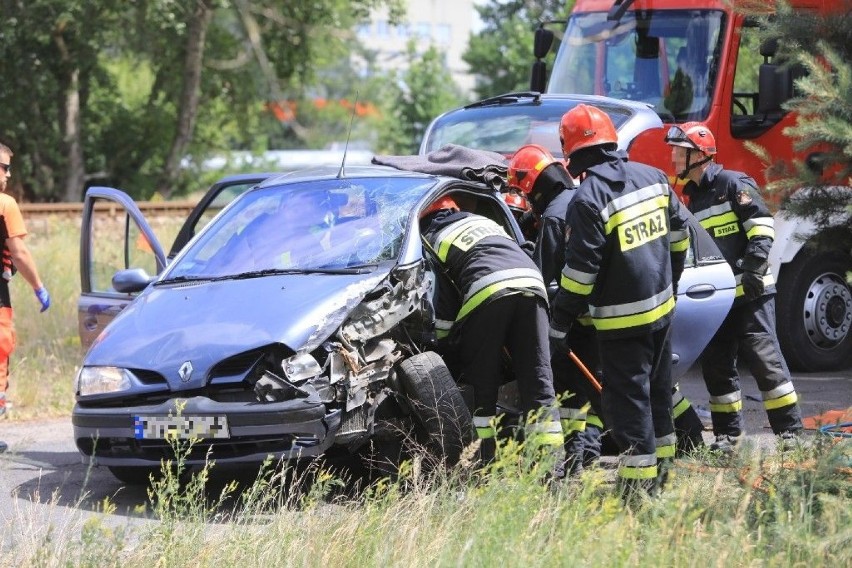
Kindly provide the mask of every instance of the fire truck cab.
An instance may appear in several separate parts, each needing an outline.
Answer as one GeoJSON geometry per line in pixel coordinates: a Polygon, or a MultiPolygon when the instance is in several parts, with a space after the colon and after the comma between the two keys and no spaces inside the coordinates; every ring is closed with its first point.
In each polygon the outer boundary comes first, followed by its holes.
{"type": "MultiPolygon", "coordinates": [[[[785,127],[795,124],[796,114],[782,110],[782,104],[794,95],[794,81],[803,71],[776,61],[776,42],[759,40],[757,22],[735,11],[733,4],[722,0],[577,0],[565,27],[549,79],[543,59],[554,44],[554,31],[542,25],[536,32],[531,89],[538,92],[599,95],[642,102],[653,108],[664,122],[663,128],[644,132],[635,139],[629,151],[632,159],[656,166],[669,173],[674,187],[678,190],[664,133],[670,124],[699,120],[714,132],[718,150],[717,161],[729,169],[745,172],[763,185],[766,166],[747,146],[750,142],[762,147],[773,160],[801,160],[818,165],[818,154],[794,155],[792,141],[782,134],[785,127]]],[[[852,257],[847,250],[813,250],[805,245],[814,232],[812,223],[787,215],[782,209],[775,218],[776,239],[769,262],[778,282],[777,313],[779,339],[788,362],[794,368],[811,371],[841,369],[852,363],[852,295],[845,274],[852,269],[852,257]]],[[[791,0],[795,8],[829,12],[840,9],[838,0],[791,0]]],[[[764,196],[772,206],[781,203],[777,196],[764,196]]]]}

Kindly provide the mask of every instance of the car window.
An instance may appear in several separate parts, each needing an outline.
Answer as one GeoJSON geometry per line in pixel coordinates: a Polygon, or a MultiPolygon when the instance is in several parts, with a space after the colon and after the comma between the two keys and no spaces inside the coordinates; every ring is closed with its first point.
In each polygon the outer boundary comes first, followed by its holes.
{"type": "Polygon", "coordinates": [[[90,273],[91,291],[97,293],[115,293],[111,280],[116,271],[132,268],[142,268],[149,274],[156,274],[158,270],[156,256],[148,240],[132,217],[121,210],[121,214],[115,214],[116,209],[108,200],[105,208],[99,203],[106,201],[98,199],[93,209],[95,216],[91,225],[91,237],[92,241],[90,263],[90,273]]]}
{"type": "MultiPolygon", "coordinates": [[[[427,135],[425,153],[437,150],[447,144],[453,144],[510,155],[525,144],[539,144],[545,147],[556,157],[562,157],[562,148],[559,139],[558,128],[562,115],[568,110],[583,101],[577,100],[564,100],[558,105],[527,105],[489,106],[462,109],[447,114],[435,120],[427,135]]],[[[618,130],[632,116],[629,109],[613,105],[595,104],[609,115],[618,130]]]]}
{"type": "Polygon", "coordinates": [[[217,277],[264,270],[302,270],[344,268],[395,259],[399,254],[411,211],[416,203],[435,183],[434,178],[412,177],[341,179],[294,183],[257,188],[243,195],[227,212],[208,227],[190,249],[178,258],[165,277],[217,277]]]}
{"type": "Polygon", "coordinates": [[[255,180],[250,182],[231,184],[221,190],[197,219],[194,225],[193,235],[204,228],[224,207],[230,203],[237,197],[256,184],[255,180]]]}

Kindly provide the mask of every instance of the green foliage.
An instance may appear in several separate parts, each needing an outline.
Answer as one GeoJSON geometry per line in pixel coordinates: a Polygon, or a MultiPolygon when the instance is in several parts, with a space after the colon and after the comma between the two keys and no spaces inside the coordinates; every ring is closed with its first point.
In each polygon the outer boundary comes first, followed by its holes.
{"type": "Polygon", "coordinates": [[[390,72],[387,77],[387,83],[384,89],[385,95],[381,102],[382,114],[378,144],[380,152],[390,154],[416,154],[426,128],[432,119],[461,103],[461,96],[443,60],[443,56],[434,46],[422,53],[417,53],[412,42],[408,47],[408,69],[398,73],[390,72]]]}
{"type": "MultiPolygon", "coordinates": [[[[528,91],[533,58],[533,40],[534,32],[539,23],[550,20],[565,20],[574,4],[573,0],[564,1],[558,0],[493,0],[488,3],[477,6],[484,28],[477,34],[472,36],[467,50],[463,58],[477,78],[475,91],[479,99],[513,91],[528,91]]],[[[555,49],[547,59],[548,67],[552,66],[555,49]]],[[[564,24],[552,24],[555,28],[564,29],[564,24]]]]}
{"type": "MultiPolygon", "coordinates": [[[[264,566],[533,566],[562,565],[627,567],[652,560],[660,566],[704,565],[710,557],[714,566],[848,566],[852,558],[850,527],[852,520],[852,485],[841,467],[852,459],[851,442],[818,439],[810,448],[784,458],[752,447],[725,466],[709,464],[702,455],[676,462],[663,496],[625,507],[613,491],[615,471],[607,467],[588,469],[581,477],[552,486],[542,482],[541,472],[524,447],[511,442],[500,446],[495,464],[483,470],[464,460],[456,469],[424,474],[423,455],[405,463],[396,479],[382,478],[351,497],[339,491],[344,481],[317,462],[298,470],[276,466],[269,459],[252,485],[238,492],[232,484],[213,484],[215,468],[210,462],[194,475],[178,474],[172,463],[164,464],[161,480],[152,483],[149,493],[157,521],[112,530],[98,517],[88,519],[77,531],[58,526],[58,516],[32,525],[17,517],[4,552],[22,565],[228,565],[251,562],[264,566]]],[[[175,443],[179,462],[190,444],[175,443]]]]}
{"type": "Polygon", "coordinates": [[[779,37],[779,54],[781,58],[804,69],[806,73],[795,82],[797,96],[785,104],[785,109],[797,113],[798,117],[794,126],[785,129],[784,134],[793,138],[796,151],[815,157],[809,163],[773,164],[770,189],[787,195],[800,186],[814,188],[807,194],[796,194],[786,205],[792,212],[813,219],[821,230],[834,225],[833,229],[824,231],[825,240],[852,250],[852,218],[848,217],[843,227],[836,227],[837,214],[851,214],[849,193],[835,190],[832,186],[852,186],[852,57],[852,0],[840,0],[835,13],[823,16],[794,9],[786,4],[779,4],[776,19],[766,22],[766,34],[779,37]]]}
{"type": "MultiPolygon", "coordinates": [[[[0,92],[0,122],[5,126],[1,138],[16,151],[12,192],[23,191],[28,200],[59,200],[71,194],[81,195],[84,184],[115,185],[138,198],[149,198],[164,168],[180,119],[193,124],[186,152],[198,158],[228,150],[321,145],[327,141],[299,123],[283,124],[274,119],[263,103],[283,99],[305,100],[313,97],[311,90],[317,79],[316,71],[346,59],[355,42],[354,29],[374,7],[388,6],[392,19],[400,18],[402,3],[398,0],[325,0],[283,4],[274,0],[154,0],[143,2],[64,0],[0,0],[5,25],[0,32],[0,68],[5,86],[0,92]],[[179,102],[186,78],[184,67],[186,40],[192,13],[201,1],[212,8],[213,16],[205,37],[198,107],[179,117],[179,102]],[[73,157],[80,155],[82,171],[73,170],[73,157]]],[[[191,177],[170,180],[169,193],[180,194],[196,187],[191,177]]]]}

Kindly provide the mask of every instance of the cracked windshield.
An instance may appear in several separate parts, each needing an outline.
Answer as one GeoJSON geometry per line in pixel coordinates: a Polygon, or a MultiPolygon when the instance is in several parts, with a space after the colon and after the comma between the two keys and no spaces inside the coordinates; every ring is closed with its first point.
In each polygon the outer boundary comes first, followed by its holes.
{"type": "Polygon", "coordinates": [[[408,217],[416,202],[434,183],[422,178],[389,179],[369,178],[352,180],[340,179],[263,188],[250,192],[213,223],[175,264],[164,279],[187,278],[215,278],[256,272],[285,270],[301,271],[345,269],[368,266],[397,258],[408,221],[408,217]]]}
{"type": "Polygon", "coordinates": [[[703,120],[709,111],[717,70],[722,35],[723,13],[716,11],[686,10],[627,12],[619,21],[610,21],[604,12],[580,14],[570,19],[548,88],[549,92],[591,94],[651,103],[663,120],[703,120]]]}

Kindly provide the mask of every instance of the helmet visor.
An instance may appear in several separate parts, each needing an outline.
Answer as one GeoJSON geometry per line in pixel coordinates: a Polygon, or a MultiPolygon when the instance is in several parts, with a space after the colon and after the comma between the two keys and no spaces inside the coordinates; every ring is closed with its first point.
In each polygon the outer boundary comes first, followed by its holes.
{"type": "Polygon", "coordinates": [[[665,142],[669,144],[685,146],[691,147],[695,147],[695,144],[689,139],[687,135],[681,127],[673,124],[668,131],[665,138],[665,142]]]}

